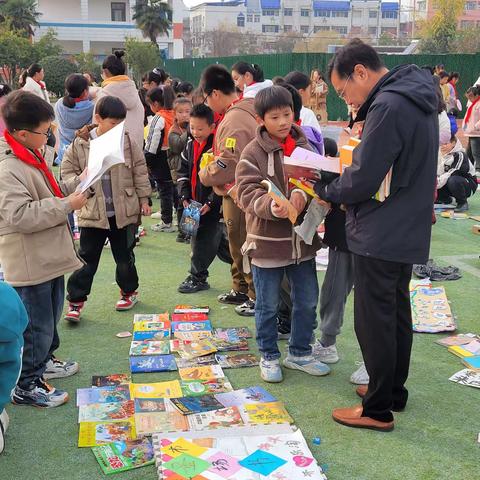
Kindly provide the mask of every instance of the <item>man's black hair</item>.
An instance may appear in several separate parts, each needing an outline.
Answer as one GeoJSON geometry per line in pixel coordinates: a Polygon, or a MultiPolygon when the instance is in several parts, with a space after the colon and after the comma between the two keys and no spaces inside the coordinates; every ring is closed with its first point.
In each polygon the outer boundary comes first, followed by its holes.
{"type": "Polygon", "coordinates": [[[284,87],[280,86],[273,86],[262,90],[256,95],[254,105],[255,110],[258,116],[263,119],[268,112],[277,109],[284,107],[289,107],[293,110],[293,102],[291,93],[284,87]]]}
{"type": "Polygon", "coordinates": [[[311,78],[302,72],[298,71],[293,71],[289,73],[284,77],[285,82],[290,84],[298,90],[306,90],[310,86],[311,82],[311,78]]]}
{"type": "Polygon", "coordinates": [[[324,152],[326,156],[335,157],[338,155],[338,146],[335,140],[331,138],[327,137],[326,137],[322,140],[324,140],[324,152]]]}
{"type": "Polygon", "coordinates": [[[46,122],[54,120],[55,116],[52,106],[44,100],[32,93],[21,90],[17,90],[6,96],[4,103],[1,109],[1,114],[4,120],[6,127],[9,132],[13,132],[17,130],[35,130],[42,122],[46,122]]]}
{"type": "Polygon", "coordinates": [[[112,76],[124,75],[126,70],[126,66],[122,58],[126,52],[120,51],[115,51],[113,55],[107,56],[102,65],[102,69],[107,70],[111,73],[112,76]]]}
{"type": "Polygon", "coordinates": [[[357,38],[352,40],[337,51],[328,66],[328,70],[327,74],[330,81],[334,69],[340,78],[344,79],[353,73],[355,66],[359,64],[370,70],[378,72],[385,66],[374,48],[357,38]]]}
{"type": "Polygon", "coordinates": [[[242,61],[239,61],[232,66],[231,70],[236,72],[244,76],[247,72],[251,74],[255,82],[264,82],[264,73],[261,67],[257,64],[253,64],[242,61]]]}
{"type": "Polygon", "coordinates": [[[118,97],[110,96],[106,96],[100,98],[96,104],[95,113],[99,115],[103,119],[109,118],[116,119],[125,119],[127,114],[127,110],[124,104],[118,97]]]}
{"type": "Polygon", "coordinates": [[[191,114],[191,118],[202,118],[206,120],[208,124],[208,125],[212,125],[214,122],[214,113],[207,105],[203,104],[196,104],[198,105],[194,105],[191,114]]]}
{"type": "Polygon", "coordinates": [[[207,67],[202,73],[200,85],[205,95],[210,95],[215,89],[220,91],[227,96],[236,92],[235,85],[230,73],[225,66],[213,64],[207,67]]]}

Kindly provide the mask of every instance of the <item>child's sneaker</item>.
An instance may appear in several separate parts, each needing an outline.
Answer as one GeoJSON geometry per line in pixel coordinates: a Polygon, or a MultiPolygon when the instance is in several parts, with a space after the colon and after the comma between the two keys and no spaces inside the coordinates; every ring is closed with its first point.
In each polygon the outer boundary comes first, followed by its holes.
{"type": "Polygon", "coordinates": [[[295,357],[288,355],[286,359],[283,361],[283,365],[287,368],[292,369],[299,370],[311,375],[318,376],[322,376],[330,374],[330,367],[327,365],[317,360],[313,356],[299,357],[295,357]]]}
{"type": "Polygon", "coordinates": [[[150,216],[150,218],[155,219],[160,219],[162,218],[161,213],[159,210],[158,212],[152,213],[150,216]]]}
{"type": "Polygon", "coordinates": [[[56,407],[68,402],[69,396],[67,392],[60,390],[58,390],[51,386],[42,379],[38,378],[30,384],[29,388],[23,389],[17,385],[14,390],[12,397],[12,403],[19,405],[28,405],[38,407],[47,408],[56,407]]]}
{"type": "Polygon", "coordinates": [[[356,362],[357,365],[359,365],[359,368],[351,375],[350,380],[351,383],[359,385],[368,385],[369,383],[369,376],[367,371],[366,370],[364,362],[356,362]]]}
{"type": "Polygon", "coordinates": [[[172,223],[164,223],[163,221],[159,223],[151,226],[151,230],[155,232],[157,232],[170,233],[175,231],[175,229],[172,225],[172,223]]]}
{"type": "Polygon", "coordinates": [[[220,303],[227,304],[240,305],[249,300],[249,298],[247,294],[232,289],[230,292],[224,294],[218,295],[217,299],[220,303]]]}
{"type": "Polygon", "coordinates": [[[47,380],[57,378],[62,378],[69,377],[75,374],[79,371],[79,366],[77,362],[71,361],[62,361],[58,359],[53,354],[51,358],[46,365],[46,369],[44,373],[43,378],[47,380]]]}
{"type": "Polygon", "coordinates": [[[274,383],[278,383],[283,381],[283,376],[279,360],[278,359],[274,360],[267,360],[262,358],[260,362],[260,369],[261,377],[265,382],[274,383]]]}
{"type": "Polygon", "coordinates": [[[318,339],[312,346],[312,354],[314,358],[324,363],[329,364],[333,364],[338,362],[339,360],[338,352],[335,344],[334,344],[325,348],[318,339]]]}
{"type": "Polygon", "coordinates": [[[138,302],[138,293],[136,292],[131,293],[127,294],[128,293],[121,292],[121,298],[116,304],[116,310],[119,311],[126,311],[132,309],[138,302]]]}
{"type": "Polygon", "coordinates": [[[201,281],[196,279],[192,276],[188,276],[180,285],[177,290],[181,293],[192,293],[203,290],[207,290],[211,287],[207,281],[201,281]]]}
{"type": "Polygon", "coordinates": [[[255,301],[251,299],[249,299],[243,303],[242,304],[235,307],[235,311],[238,315],[243,316],[255,316],[255,301]]]}
{"type": "Polygon", "coordinates": [[[4,451],[5,445],[5,437],[6,429],[8,424],[8,416],[6,413],[5,408],[0,416],[0,454],[4,451]],[[7,424],[4,424],[2,420],[2,416],[3,416],[6,415],[7,423],[7,424]]]}
{"type": "Polygon", "coordinates": [[[111,248],[110,241],[108,238],[105,240],[104,247],[105,248],[109,249],[111,248]]]}
{"type": "Polygon", "coordinates": [[[147,234],[147,232],[143,226],[139,226],[138,229],[138,236],[141,237],[146,236],[147,234]]]}
{"type": "Polygon", "coordinates": [[[3,429],[4,432],[6,432],[8,428],[9,424],[9,417],[7,412],[6,409],[2,409],[4,410],[0,413],[0,424],[3,429]]]}
{"type": "Polygon", "coordinates": [[[82,310],[84,306],[84,302],[79,302],[75,303],[70,301],[69,305],[68,310],[64,317],[65,319],[66,320],[74,323],[78,323],[80,320],[81,310],[82,310]]]}

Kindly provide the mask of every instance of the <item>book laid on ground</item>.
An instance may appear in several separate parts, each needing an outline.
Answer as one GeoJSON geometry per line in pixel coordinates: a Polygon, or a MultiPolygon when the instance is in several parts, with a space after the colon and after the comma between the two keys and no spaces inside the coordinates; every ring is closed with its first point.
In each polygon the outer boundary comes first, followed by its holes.
{"type": "Polygon", "coordinates": [[[459,346],[464,345],[470,343],[474,340],[478,340],[480,338],[476,334],[470,333],[465,334],[460,334],[436,340],[437,344],[448,347],[451,346],[459,346]]]}
{"type": "Polygon", "coordinates": [[[185,380],[180,381],[182,390],[184,396],[196,396],[208,394],[212,395],[212,394],[228,392],[233,391],[233,388],[230,382],[225,378],[217,378],[219,379],[201,380],[185,380]]]}
{"type": "Polygon", "coordinates": [[[245,339],[252,338],[252,333],[248,327],[233,327],[229,328],[214,328],[214,336],[221,339],[228,341],[236,341],[237,338],[243,338],[245,339]]]}
{"type": "Polygon", "coordinates": [[[204,339],[190,342],[181,341],[176,350],[180,357],[186,359],[191,359],[202,356],[211,354],[217,351],[216,345],[212,341],[208,339],[204,339]]]}
{"type": "Polygon", "coordinates": [[[170,381],[153,383],[132,383],[130,386],[131,397],[135,399],[138,398],[155,398],[153,397],[166,398],[177,397],[182,396],[182,392],[179,380],[174,380],[170,381]]]}
{"type": "Polygon", "coordinates": [[[128,374],[110,374],[112,375],[100,376],[92,376],[92,386],[95,387],[112,386],[124,384],[131,384],[131,376],[128,374]]]}
{"type": "Polygon", "coordinates": [[[133,324],[133,331],[135,332],[146,331],[152,331],[169,330],[166,326],[166,322],[156,322],[144,321],[140,321],[133,324]]]}
{"type": "Polygon", "coordinates": [[[135,413],[145,413],[158,412],[162,412],[166,411],[167,403],[167,399],[155,397],[150,398],[136,398],[134,401],[134,405],[135,413]]]}
{"type": "Polygon", "coordinates": [[[175,332],[175,339],[187,341],[195,341],[206,338],[210,338],[212,337],[212,333],[213,332],[204,330],[202,331],[179,331],[175,332]]]}
{"type": "Polygon", "coordinates": [[[170,324],[170,317],[168,311],[163,313],[155,314],[134,314],[134,323],[145,322],[152,322],[159,323],[164,322],[164,328],[169,328],[170,324]]]}
{"type": "Polygon", "coordinates": [[[92,448],[92,450],[102,470],[106,474],[111,474],[130,470],[153,464],[154,462],[154,454],[152,445],[150,440],[143,438],[143,439],[114,442],[101,446],[92,448]]]}
{"type": "Polygon", "coordinates": [[[220,365],[209,365],[207,366],[203,366],[191,368],[183,368],[179,369],[179,375],[182,380],[207,380],[211,379],[224,378],[225,375],[220,365]]]}
{"type": "Polygon", "coordinates": [[[177,331],[178,332],[211,331],[212,327],[210,321],[200,321],[196,322],[192,321],[186,322],[175,322],[175,320],[172,324],[172,332],[176,335],[177,331]]]}
{"type": "Polygon", "coordinates": [[[199,431],[222,428],[228,428],[245,425],[245,423],[239,410],[236,406],[226,408],[190,415],[186,417],[188,420],[190,430],[199,431]]]}
{"type": "Polygon", "coordinates": [[[192,359],[187,359],[177,358],[176,361],[178,368],[192,368],[200,366],[213,365],[217,364],[214,353],[209,355],[202,356],[200,357],[196,357],[192,359]]]}
{"type": "Polygon", "coordinates": [[[159,341],[161,340],[153,341],[146,340],[144,341],[132,341],[129,354],[131,356],[156,355],[166,355],[170,353],[169,341],[167,340],[159,341]]]}
{"type": "Polygon", "coordinates": [[[137,331],[134,330],[132,340],[135,341],[148,341],[146,340],[155,341],[168,340],[170,336],[170,329],[165,329],[163,330],[137,331]]]}
{"type": "Polygon", "coordinates": [[[480,372],[470,369],[464,369],[451,376],[449,380],[462,385],[470,386],[476,388],[480,388],[480,372]]]}
{"type": "Polygon", "coordinates": [[[448,347],[448,351],[460,357],[471,357],[475,356],[480,355],[480,340],[474,340],[466,344],[460,345],[456,345],[448,347]]]}
{"type": "Polygon", "coordinates": [[[255,386],[224,393],[219,393],[215,395],[215,398],[225,407],[235,406],[240,407],[246,404],[263,403],[277,402],[276,398],[260,386],[255,386]]]}
{"type": "Polygon", "coordinates": [[[248,353],[240,353],[238,354],[216,354],[215,357],[219,365],[223,368],[235,368],[250,367],[259,365],[259,359],[254,354],[248,353]]]}
{"type": "Polygon", "coordinates": [[[166,399],[160,398],[137,398],[134,405],[135,411],[135,418],[136,432],[138,436],[150,435],[155,432],[176,432],[188,430],[188,426],[183,415],[175,409],[166,399]]]}
{"type": "Polygon", "coordinates": [[[200,321],[204,321],[208,320],[208,313],[194,312],[192,313],[176,313],[172,314],[172,322],[181,322],[200,321]]]}
{"type": "Polygon", "coordinates": [[[277,205],[281,206],[286,208],[288,213],[288,218],[293,225],[295,223],[298,216],[298,212],[294,206],[290,202],[287,198],[275,184],[269,180],[264,180],[260,182],[267,190],[268,194],[277,205]]]}
{"type": "Polygon", "coordinates": [[[202,313],[207,314],[211,311],[210,310],[209,306],[189,305],[184,305],[180,304],[175,306],[174,311],[175,314],[182,313],[202,313]]]}
{"type": "Polygon", "coordinates": [[[130,392],[128,384],[121,384],[110,386],[86,388],[77,389],[77,406],[95,403],[112,403],[130,400],[130,392]]]}
{"type": "Polygon", "coordinates": [[[173,355],[154,355],[150,356],[142,356],[130,357],[130,368],[132,373],[147,373],[154,372],[173,371],[177,370],[177,367],[175,359],[173,355]]]}
{"type": "Polygon", "coordinates": [[[110,403],[98,403],[79,406],[78,422],[96,422],[117,421],[126,420],[133,416],[134,412],[134,404],[133,400],[127,400],[129,401],[110,403]]]}
{"type": "Polygon", "coordinates": [[[135,427],[133,417],[127,421],[109,422],[83,422],[79,424],[79,428],[78,447],[92,447],[102,445],[116,441],[132,440],[136,438],[135,427]]]}
{"type": "Polygon", "coordinates": [[[244,339],[239,339],[235,341],[229,340],[225,340],[213,337],[212,342],[214,346],[215,346],[216,350],[221,352],[230,351],[245,351],[249,350],[248,340],[244,339]]]}
{"type": "Polygon", "coordinates": [[[175,408],[184,415],[189,415],[193,414],[206,412],[214,410],[218,410],[226,407],[216,399],[214,395],[207,395],[194,396],[190,396],[175,398],[171,398],[170,401],[175,408]]]}
{"type": "Polygon", "coordinates": [[[294,422],[292,418],[288,413],[283,403],[276,401],[278,402],[258,403],[244,404],[242,408],[242,412],[245,422],[249,424],[258,424],[281,423],[288,423],[293,424],[294,422]]]}
{"type": "Polygon", "coordinates": [[[467,368],[480,372],[480,354],[476,356],[466,357],[462,358],[462,362],[467,368]]]}

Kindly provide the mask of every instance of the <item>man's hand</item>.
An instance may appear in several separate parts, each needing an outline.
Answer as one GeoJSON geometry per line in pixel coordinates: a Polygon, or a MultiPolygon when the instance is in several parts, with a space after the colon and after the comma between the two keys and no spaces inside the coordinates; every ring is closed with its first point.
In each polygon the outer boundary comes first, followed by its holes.
{"type": "Polygon", "coordinates": [[[301,193],[297,191],[297,192],[294,191],[291,196],[290,199],[290,203],[292,204],[299,214],[303,211],[306,205],[306,201],[304,195],[301,193]]]}
{"type": "Polygon", "coordinates": [[[273,215],[278,218],[288,218],[288,210],[286,206],[281,206],[277,205],[274,201],[271,205],[271,210],[273,215]]]}
{"type": "Polygon", "coordinates": [[[200,211],[200,215],[203,215],[207,213],[211,210],[210,206],[208,204],[204,204],[201,208],[200,211]]]}
{"type": "Polygon", "coordinates": [[[86,205],[88,199],[87,198],[85,194],[79,191],[76,191],[67,197],[71,207],[74,211],[81,209],[82,207],[86,205]]]}
{"type": "Polygon", "coordinates": [[[141,213],[143,216],[150,216],[152,212],[152,209],[148,203],[149,202],[145,202],[140,205],[141,213]]]}

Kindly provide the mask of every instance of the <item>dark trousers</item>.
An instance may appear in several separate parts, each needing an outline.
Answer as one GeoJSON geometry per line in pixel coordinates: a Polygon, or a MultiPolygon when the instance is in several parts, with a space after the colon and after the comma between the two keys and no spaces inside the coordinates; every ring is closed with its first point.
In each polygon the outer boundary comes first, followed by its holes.
{"type": "Polygon", "coordinates": [[[480,168],[480,137],[469,137],[468,139],[467,154],[475,167],[478,171],[480,168]]]}
{"type": "Polygon", "coordinates": [[[363,400],[363,415],[382,421],[393,421],[392,408],[400,409],[405,406],[408,398],[408,392],[404,385],[408,377],[412,342],[412,323],[409,288],[412,270],[412,265],[354,255],[354,318],[355,330],[361,349],[366,369],[370,378],[368,392],[363,400]]]}
{"type": "Polygon", "coordinates": [[[135,258],[134,254],[136,225],[132,224],[118,230],[116,224],[115,217],[109,217],[110,230],[81,227],[80,232],[80,243],[79,254],[86,264],[70,276],[67,285],[67,299],[74,303],[86,301],[91,289],[95,273],[96,273],[106,239],[109,239],[112,253],[116,264],[116,281],[123,293],[134,293],[138,288],[138,276],[135,264],[135,258]]]}
{"type": "Polygon", "coordinates": [[[453,196],[458,204],[462,204],[466,202],[469,197],[476,191],[477,185],[470,181],[466,178],[462,176],[458,175],[452,175],[444,186],[438,190],[438,198],[440,201],[443,199],[447,200],[453,196]]]}
{"type": "Polygon", "coordinates": [[[30,383],[43,375],[46,365],[53,353],[58,348],[60,343],[57,328],[57,324],[62,314],[64,302],[64,276],[37,285],[15,288],[27,311],[29,321],[24,334],[24,347],[22,361],[22,369],[18,384],[20,388],[27,389],[30,383]]]}
{"type": "Polygon", "coordinates": [[[155,183],[160,197],[160,206],[162,221],[168,224],[172,223],[174,199],[174,186],[170,170],[168,163],[166,151],[162,151],[157,155],[147,154],[146,157],[147,166],[151,177],[155,183]]]}
{"type": "Polygon", "coordinates": [[[190,273],[197,281],[206,281],[208,274],[208,268],[214,260],[216,256],[222,261],[231,265],[232,261],[224,223],[220,223],[218,215],[212,212],[210,212],[201,217],[199,227],[195,236],[191,238],[191,246],[192,252],[190,273]]]}

